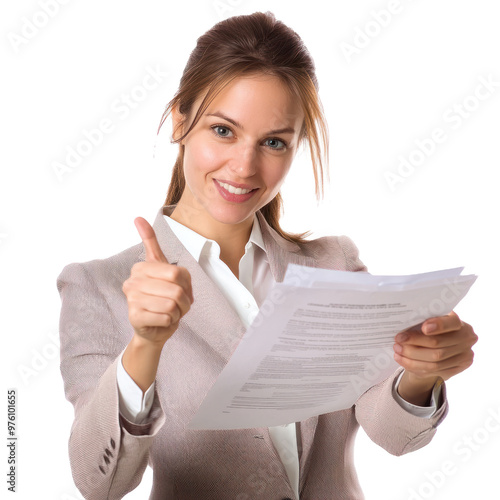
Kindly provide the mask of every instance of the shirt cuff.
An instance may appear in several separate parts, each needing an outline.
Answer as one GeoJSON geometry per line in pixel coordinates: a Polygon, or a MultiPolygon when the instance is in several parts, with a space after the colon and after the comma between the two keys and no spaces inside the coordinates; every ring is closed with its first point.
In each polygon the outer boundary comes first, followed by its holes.
{"type": "Polygon", "coordinates": [[[144,394],[141,389],[130,376],[123,367],[122,361],[123,351],[117,364],[117,382],[119,397],[119,410],[121,415],[133,423],[137,424],[141,424],[145,418],[149,415],[154,399],[154,391],[155,383],[154,381],[144,394]]]}
{"type": "Polygon", "coordinates": [[[392,393],[394,398],[403,409],[415,416],[428,419],[433,417],[437,410],[438,400],[439,402],[442,389],[442,383],[436,383],[434,386],[432,391],[430,405],[424,407],[415,405],[408,402],[401,397],[397,391],[401,378],[404,373],[403,369],[393,385],[392,393]]]}

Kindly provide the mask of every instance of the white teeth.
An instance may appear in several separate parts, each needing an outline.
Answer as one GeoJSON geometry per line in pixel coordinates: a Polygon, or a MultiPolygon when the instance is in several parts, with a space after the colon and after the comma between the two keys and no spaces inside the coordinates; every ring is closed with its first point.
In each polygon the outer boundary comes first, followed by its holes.
{"type": "Polygon", "coordinates": [[[218,183],[228,191],[231,193],[236,194],[246,194],[253,190],[249,189],[236,188],[228,184],[217,181],[218,183]]]}

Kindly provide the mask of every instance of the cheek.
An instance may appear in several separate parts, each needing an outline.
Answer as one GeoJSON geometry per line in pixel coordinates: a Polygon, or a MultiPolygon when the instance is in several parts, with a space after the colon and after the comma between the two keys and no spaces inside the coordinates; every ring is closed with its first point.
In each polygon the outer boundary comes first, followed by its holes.
{"type": "Polygon", "coordinates": [[[186,176],[195,181],[204,182],[202,177],[218,169],[221,161],[221,155],[219,149],[217,146],[208,142],[202,146],[194,147],[187,147],[184,158],[184,167],[186,176]]]}
{"type": "Polygon", "coordinates": [[[278,164],[274,165],[269,174],[267,180],[269,184],[273,186],[277,192],[285,180],[289,170],[289,166],[286,166],[278,164]]]}

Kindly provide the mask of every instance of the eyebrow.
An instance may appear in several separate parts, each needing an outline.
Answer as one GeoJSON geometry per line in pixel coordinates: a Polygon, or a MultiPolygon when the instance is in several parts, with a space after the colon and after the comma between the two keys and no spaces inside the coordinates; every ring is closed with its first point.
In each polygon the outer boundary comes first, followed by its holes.
{"type": "MultiPolygon", "coordinates": [[[[204,116],[216,116],[221,118],[231,123],[238,128],[244,131],[244,127],[240,123],[233,119],[227,116],[221,112],[216,112],[212,113],[208,113],[204,116]]],[[[266,135],[271,134],[289,133],[293,134],[295,133],[295,129],[291,127],[284,127],[286,128],[275,129],[268,131],[266,135]]]]}

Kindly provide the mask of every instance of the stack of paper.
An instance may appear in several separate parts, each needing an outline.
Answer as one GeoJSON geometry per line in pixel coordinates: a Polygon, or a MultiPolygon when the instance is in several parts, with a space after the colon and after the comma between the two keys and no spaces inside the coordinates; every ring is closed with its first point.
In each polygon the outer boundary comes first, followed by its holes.
{"type": "Polygon", "coordinates": [[[189,425],[190,429],[230,429],[274,426],[303,420],[313,416],[351,407],[363,392],[390,376],[398,366],[393,357],[394,336],[399,332],[418,325],[428,318],[449,314],[466,294],[476,279],[475,275],[461,276],[463,268],[459,268],[406,276],[383,276],[306,267],[290,264],[283,281],[275,284],[262,304],[258,314],[189,425]]]}

